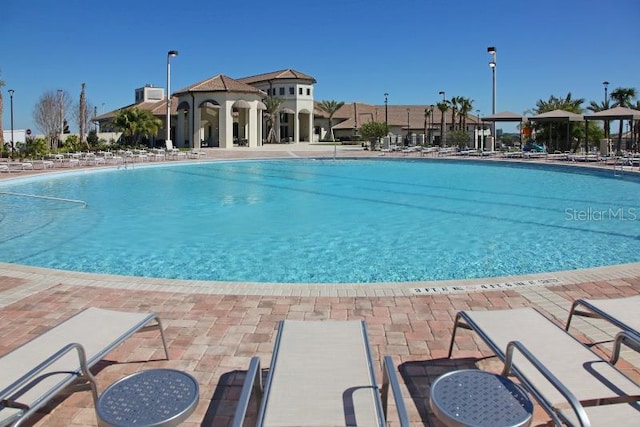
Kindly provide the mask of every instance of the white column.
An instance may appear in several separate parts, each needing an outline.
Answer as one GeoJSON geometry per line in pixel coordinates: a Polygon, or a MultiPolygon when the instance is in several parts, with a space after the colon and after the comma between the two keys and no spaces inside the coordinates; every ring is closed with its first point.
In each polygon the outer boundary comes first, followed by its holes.
{"type": "Polygon", "coordinates": [[[229,101],[225,101],[220,109],[220,119],[219,128],[220,148],[233,148],[233,124],[232,109],[232,105],[229,101]]]}
{"type": "Polygon", "coordinates": [[[193,107],[194,121],[193,119],[194,125],[193,123],[194,128],[192,133],[193,137],[191,143],[192,149],[201,149],[201,115],[200,108],[195,108],[195,104],[193,107]]]}
{"type": "Polygon", "coordinates": [[[263,132],[262,110],[258,109],[256,109],[256,128],[257,146],[262,146],[263,144],[262,138],[263,132]]]}
{"type": "Polygon", "coordinates": [[[177,113],[177,117],[176,136],[175,146],[179,146],[180,142],[185,140],[184,139],[185,131],[184,127],[185,117],[185,112],[184,110],[180,111],[180,109],[177,113]]]}
{"type": "Polygon", "coordinates": [[[248,129],[248,133],[247,137],[248,141],[248,147],[257,147],[258,145],[257,125],[256,120],[256,109],[252,106],[248,111],[247,125],[248,129]]]}

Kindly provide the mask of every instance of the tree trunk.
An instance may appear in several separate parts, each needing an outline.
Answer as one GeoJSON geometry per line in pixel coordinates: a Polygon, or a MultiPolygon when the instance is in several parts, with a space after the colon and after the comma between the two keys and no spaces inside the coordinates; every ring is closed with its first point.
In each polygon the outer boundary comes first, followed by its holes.
{"type": "Polygon", "coordinates": [[[1,82],[0,84],[0,148],[4,145],[3,132],[2,115],[3,117],[3,103],[2,88],[3,84],[1,82]]]}

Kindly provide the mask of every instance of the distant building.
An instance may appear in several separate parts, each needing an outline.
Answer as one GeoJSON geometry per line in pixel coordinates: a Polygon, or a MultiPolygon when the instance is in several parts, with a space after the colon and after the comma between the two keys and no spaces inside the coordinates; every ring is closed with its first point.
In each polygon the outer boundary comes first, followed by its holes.
{"type": "MultiPolygon", "coordinates": [[[[174,145],[183,148],[217,147],[228,148],[235,146],[259,147],[266,142],[268,131],[264,116],[266,107],[263,101],[268,97],[277,97],[283,100],[276,116],[275,132],[277,141],[286,143],[307,142],[317,142],[325,139],[330,131],[328,114],[318,108],[314,97],[315,77],[291,69],[277,71],[236,79],[220,74],[178,90],[172,94],[170,135],[174,145]]],[[[387,122],[391,133],[411,144],[440,144],[442,134],[441,123],[441,112],[433,105],[373,105],[354,102],[347,103],[334,114],[332,121],[335,138],[343,140],[359,140],[359,127],[370,121],[387,122]]],[[[156,146],[164,146],[166,131],[166,96],[163,88],[147,85],[135,90],[135,103],[95,117],[102,132],[114,131],[112,121],[117,111],[134,107],[148,110],[165,124],[150,142],[156,146]]],[[[479,123],[478,117],[469,115],[467,119],[465,132],[469,133],[472,139],[470,145],[474,147],[473,136],[478,135],[479,123]]],[[[446,112],[445,117],[445,134],[459,127],[451,123],[451,112],[446,112]]]]}
{"type": "MultiPolygon", "coordinates": [[[[13,132],[13,140],[14,144],[21,143],[26,143],[26,130],[22,130],[14,129],[13,132]]],[[[3,139],[6,146],[10,147],[12,139],[12,131],[4,129],[3,132],[3,139]]]]}

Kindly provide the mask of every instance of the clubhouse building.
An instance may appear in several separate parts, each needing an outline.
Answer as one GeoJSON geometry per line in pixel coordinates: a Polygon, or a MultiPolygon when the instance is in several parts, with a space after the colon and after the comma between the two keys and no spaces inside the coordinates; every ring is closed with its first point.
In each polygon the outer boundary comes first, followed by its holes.
{"type": "MultiPolygon", "coordinates": [[[[267,142],[270,129],[266,116],[265,98],[276,97],[282,101],[278,108],[273,125],[276,143],[318,142],[325,139],[332,128],[336,138],[345,141],[358,139],[358,128],[368,121],[387,122],[392,134],[396,135],[398,140],[412,144],[439,143],[441,138],[442,116],[440,111],[432,105],[373,105],[361,103],[345,103],[334,115],[330,125],[327,113],[318,108],[314,96],[315,77],[290,69],[236,79],[220,74],[178,90],[171,95],[170,134],[174,147],[198,149],[205,147],[231,148],[235,146],[258,147],[267,142]]],[[[101,131],[113,131],[112,121],[119,110],[135,107],[149,111],[164,123],[158,134],[149,141],[150,145],[164,146],[166,131],[166,96],[163,88],[148,85],[135,90],[135,103],[95,117],[101,131]]],[[[479,127],[478,117],[469,115],[465,131],[476,134],[479,127]]],[[[450,114],[445,114],[445,130],[453,128],[450,114]]]]}

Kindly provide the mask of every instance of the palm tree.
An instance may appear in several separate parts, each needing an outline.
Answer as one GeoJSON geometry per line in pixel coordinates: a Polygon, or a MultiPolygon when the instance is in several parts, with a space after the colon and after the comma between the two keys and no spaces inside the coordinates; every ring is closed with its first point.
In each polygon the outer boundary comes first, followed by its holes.
{"type": "Polygon", "coordinates": [[[462,99],[462,97],[455,96],[450,98],[450,104],[452,112],[451,116],[452,120],[452,130],[455,130],[456,126],[455,127],[456,121],[456,116],[459,105],[462,99]]]}
{"type": "Polygon", "coordinates": [[[334,100],[329,101],[325,100],[319,103],[318,108],[323,111],[329,115],[328,119],[329,121],[330,137],[330,141],[335,142],[335,140],[333,132],[332,119],[334,115],[344,104],[344,102],[338,102],[334,100]]]}
{"type": "Polygon", "coordinates": [[[282,98],[268,96],[264,101],[266,108],[265,113],[265,117],[268,128],[267,143],[273,144],[277,142],[277,136],[275,128],[276,120],[279,108],[283,102],[282,98]]]}
{"type": "MultiPolygon", "coordinates": [[[[547,101],[539,100],[536,103],[535,114],[539,114],[559,109],[579,114],[583,113],[582,104],[586,101],[582,98],[573,99],[571,92],[567,92],[569,93],[563,98],[551,95],[547,101]]],[[[548,129],[535,127],[538,134],[541,139],[547,139],[550,150],[559,149],[563,151],[569,150],[570,146],[562,147],[556,147],[552,140],[560,141],[566,138],[566,132],[550,123],[548,129]]],[[[575,123],[567,124],[570,128],[569,134],[579,139],[582,131],[582,126],[575,123]]],[[[574,148],[577,148],[577,143],[574,148]]]]}
{"type": "Polygon", "coordinates": [[[468,114],[473,110],[473,101],[468,98],[464,97],[460,97],[459,100],[459,112],[458,112],[460,128],[461,130],[466,131],[466,122],[468,114]]]}
{"type": "MultiPolygon", "coordinates": [[[[594,112],[598,112],[610,109],[609,103],[607,99],[602,102],[598,103],[594,101],[591,101],[589,106],[586,108],[590,111],[594,112]]],[[[610,135],[610,124],[608,120],[604,120],[604,135],[605,139],[608,139],[610,135]]]]}
{"type": "Polygon", "coordinates": [[[149,111],[134,107],[121,110],[116,113],[113,121],[113,125],[122,131],[125,142],[137,145],[141,142],[142,138],[148,138],[157,134],[163,124],[162,120],[158,119],[149,111]]]}
{"type": "Polygon", "coordinates": [[[3,129],[2,123],[3,107],[3,100],[2,89],[5,85],[5,83],[1,78],[0,81],[0,149],[4,148],[3,129]]]}
{"type": "Polygon", "coordinates": [[[441,114],[440,133],[440,137],[441,141],[439,145],[444,146],[445,142],[446,128],[446,123],[445,121],[446,117],[446,113],[449,109],[449,101],[443,100],[436,105],[441,114]]]}
{"type": "MultiPolygon", "coordinates": [[[[622,107],[631,108],[632,100],[636,98],[637,93],[635,88],[617,88],[611,92],[610,97],[616,101],[613,106],[615,107],[619,106],[622,107]]],[[[619,128],[617,148],[616,150],[618,154],[621,152],[621,145],[623,129],[623,120],[619,120],[619,128]]]]}

